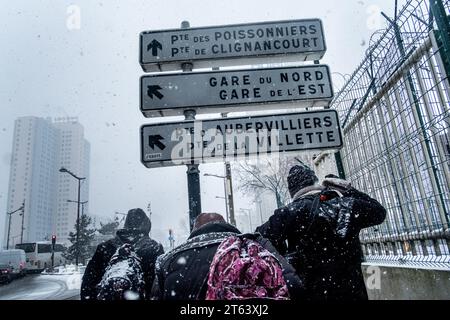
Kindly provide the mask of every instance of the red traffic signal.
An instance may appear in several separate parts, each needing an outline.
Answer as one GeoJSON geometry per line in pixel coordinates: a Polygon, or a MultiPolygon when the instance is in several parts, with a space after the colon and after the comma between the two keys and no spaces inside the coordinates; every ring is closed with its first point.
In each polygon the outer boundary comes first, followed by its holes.
{"type": "Polygon", "coordinates": [[[56,241],[56,235],[52,235],[52,245],[55,245],[56,241]]]}

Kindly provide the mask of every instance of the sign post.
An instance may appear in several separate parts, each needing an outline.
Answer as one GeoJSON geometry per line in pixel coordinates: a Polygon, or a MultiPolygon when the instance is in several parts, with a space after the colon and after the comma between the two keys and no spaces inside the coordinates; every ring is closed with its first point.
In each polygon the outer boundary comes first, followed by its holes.
{"type": "Polygon", "coordinates": [[[337,112],[331,109],[286,114],[253,116],[232,118],[210,119],[201,121],[190,120],[178,122],[168,122],[141,126],[141,161],[148,168],[233,160],[240,157],[259,155],[277,152],[284,152],[317,149],[339,149],[342,145],[342,139],[337,112]]]}
{"type": "Polygon", "coordinates": [[[232,183],[231,164],[227,161],[225,164],[226,177],[225,182],[227,187],[226,188],[227,194],[224,196],[227,197],[227,202],[229,207],[230,223],[235,226],[236,226],[236,222],[235,218],[234,207],[233,187],[232,183]]]}
{"type": "Polygon", "coordinates": [[[52,235],[52,239],[51,237],[52,242],[52,246],[51,263],[51,270],[53,273],[54,265],[54,256],[56,240],[56,235],[52,235]]]}
{"type": "Polygon", "coordinates": [[[217,71],[148,75],[141,77],[140,86],[140,104],[141,111],[145,117],[182,115],[185,109],[194,110],[198,113],[226,113],[234,111],[274,110],[274,103],[277,109],[307,107],[321,107],[328,106],[333,96],[330,73],[327,65],[310,65],[306,66],[269,68],[226,71],[217,71]]]}
{"type": "Polygon", "coordinates": [[[318,19],[305,19],[195,28],[190,28],[189,22],[183,21],[180,29],[145,31],[140,34],[140,64],[145,72],[156,72],[140,77],[140,109],[145,117],[184,116],[186,121],[176,122],[167,122],[142,126],[140,131],[141,143],[141,162],[148,168],[187,165],[187,174],[190,226],[192,230],[195,219],[201,212],[199,163],[224,160],[226,175],[225,180],[230,213],[230,223],[235,225],[233,202],[230,159],[271,153],[318,149],[338,149],[342,147],[342,139],[337,111],[329,109],[305,112],[216,119],[196,120],[196,114],[218,113],[328,107],[333,95],[329,66],[317,64],[326,51],[322,22],[318,19]],[[219,70],[219,67],[276,63],[298,63],[306,60],[315,61],[314,65],[291,66],[229,70],[219,70]],[[195,68],[212,68],[212,71],[192,72],[195,63],[195,68]],[[182,73],[160,73],[166,71],[178,71],[181,67],[182,73]]]}
{"type": "Polygon", "coordinates": [[[186,61],[195,62],[196,68],[207,68],[257,64],[261,64],[263,59],[270,59],[272,63],[296,62],[300,61],[321,59],[325,53],[326,49],[322,23],[319,19],[280,21],[195,28],[186,28],[154,31],[145,31],[140,34],[140,63],[145,72],[171,71],[179,69],[179,64],[186,61]]]}
{"type": "MultiPolygon", "coordinates": [[[[188,163],[186,172],[187,176],[188,194],[189,212],[189,216],[190,230],[192,231],[196,217],[201,214],[201,201],[200,178],[200,174],[199,165],[194,163],[188,163]]],[[[195,120],[196,111],[192,109],[184,110],[185,120],[195,120]]],[[[192,71],[193,64],[188,62],[183,62],[182,67],[183,73],[192,71]]],[[[187,29],[191,26],[188,21],[184,21],[180,24],[182,29],[187,29]]],[[[159,148],[163,144],[158,140],[159,148]]],[[[155,137],[159,139],[158,135],[155,137]]]]}

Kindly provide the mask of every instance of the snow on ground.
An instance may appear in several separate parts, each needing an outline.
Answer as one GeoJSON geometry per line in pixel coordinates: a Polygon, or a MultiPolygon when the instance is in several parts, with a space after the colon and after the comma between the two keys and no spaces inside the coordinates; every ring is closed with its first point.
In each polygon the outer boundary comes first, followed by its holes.
{"type": "Polygon", "coordinates": [[[52,281],[52,280],[64,282],[66,284],[67,290],[80,290],[81,286],[81,281],[85,270],[85,266],[80,266],[76,269],[75,265],[69,265],[65,266],[59,266],[54,268],[53,271],[47,271],[42,272],[40,277],[44,280],[48,280],[52,281]]]}
{"type": "Polygon", "coordinates": [[[61,266],[55,267],[54,266],[53,271],[48,270],[44,270],[41,274],[44,275],[64,275],[83,274],[84,272],[86,267],[81,265],[78,266],[78,270],[77,271],[76,266],[71,264],[72,265],[61,266]]]}
{"type": "Polygon", "coordinates": [[[43,280],[47,280],[52,281],[52,280],[64,282],[67,288],[67,290],[80,290],[81,286],[82,274],[80,273],[75,273],[73,274],[50,274],[52,275],[47,274],[43,274],[39,277],[43,280]]]}
{"type": "Polygon", "coordinates": [[[81,283],[81,274],[75,274],[73,275],[28,275],[23,278],[14,281],[7,285],[0,286],[0,300],[62,300],[78,296],[81,283]]]}

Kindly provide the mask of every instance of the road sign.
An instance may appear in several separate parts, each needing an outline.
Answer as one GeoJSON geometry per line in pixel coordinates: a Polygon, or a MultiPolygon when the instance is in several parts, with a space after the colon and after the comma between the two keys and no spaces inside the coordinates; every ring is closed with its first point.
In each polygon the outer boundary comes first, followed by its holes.
{"type": "Polygon", "coordinates": [[[226,158],[230,158],[271,153],[317,149],[337,149],[342,147],[342,139],[337,112],[329,109],[306,112],[221,119],[160,123],[141,126],[141,162],[148,168],[154,167],[169,166],[216,161],[222,161],[226,158]]]}
{"type": "Polygon", "coordinates": [[[188,109],[194,109],[199,113],[212,113],[240,111],[265,110],[297,107],[314,107],[327,106],[333,97],[329,68],[325,65],[311,65],[305,66],[224,71],[193,72],[147,75],[140,78],[140,105],[141,111],[146,117],[179,115],[188,109]],[[277,103],[276,107],[273,103],[277,103]]]}
{"type": "Polygon", "coordinates": [[[283,62],[295,62],[307,60],[318,60],[322,58],[326,50],[322,24],[319,19],[310,19],[308,20],[301,20],[281,21],[194,28],[151,31],[141,32],[140,37],[140,63],[144,71],[150,72],[179,70],[182,62],[190,61],[195,62],[195,68],[204,68],[259,64],[263,63],[261,59],[270,57],[270,63],[283,62]]]}

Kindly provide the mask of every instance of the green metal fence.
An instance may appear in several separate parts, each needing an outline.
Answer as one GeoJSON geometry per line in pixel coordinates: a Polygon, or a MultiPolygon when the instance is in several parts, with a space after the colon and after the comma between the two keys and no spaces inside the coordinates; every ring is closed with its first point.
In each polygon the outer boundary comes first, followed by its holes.
{"type": "Polygon", "coordinates": [[[450,119],[449,115],[450,103],[450,27],[449,22],[450,2],[441,0],[410,0],[402,9],[390,16],[384,13],[387,28],[372,35],[365,58],[352,75],[350,79],[336,95],[330,107],[338,110],[344,134],[344,147],[337,158],[341,160],[345,176],[356,186],[379,200],[389,210],[386,220],[382,225],[361,231],[361,237],[366,260],[381,260],[398,263],[429,263],[450,268],[450,119]]]}

